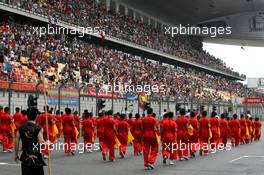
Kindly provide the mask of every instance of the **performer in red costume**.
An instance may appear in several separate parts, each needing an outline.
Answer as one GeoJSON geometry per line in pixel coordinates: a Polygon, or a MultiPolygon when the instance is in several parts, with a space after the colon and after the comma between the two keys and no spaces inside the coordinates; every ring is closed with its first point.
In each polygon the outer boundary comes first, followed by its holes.
{"type": "Polygon", "coordinates": [[[11,124],[13,121],[13,119],[11,115],[10,114],[10,109],[7,107],[4,108],[4,114],[3,112],[0,119],[2,134],[3,135],[2,142],[2,146],[3,152],[8,152],[6,151],[12,152],[14,145],[12,134],[11,124]]]}
{"type": "MultiPolygon", "coordinates": [[[[80,116],[79,118],[78,113],[76,110],[73,115],[73,116],[75,120],[75,126],[77,129],[80,134],[80,125],[81,127],[80,116]]],[[[79,134],[77,137],[79,138],[79,134]]]]}
{"type": "Polygon", "coordinates": [[[221,114],[221,120],[219,121],[220,131],[220,142],[221,142],[223,143],[225,148],[226,148],[228,139],[228,136],[229,128],[227,120],[225,118],[225,114],[221,114]]]}
{"type": "Polygon", "coordinates": [[[211,149],[215,149],[215,147],[217,147],[219,143],[220,136],[219,135],[219,121],[216,117],[217,114],[214,110],[211,114],[211,117],[209,121],[211,129],[212,134],[212,138],[210,139],[211,149]]]}
{"type": "MultiPolygon", "coordinates": [[[[3,108],[4,107],[0,106],[0,125],[1,127],[2,126],[1,122],[1,118],[4,113],[3,108]]],[[[2,128],[0,127],[0,141],[2,142],[3,137],[2,128]]]]}
{"type": "Polygon", "coordinates": [[[72,114],[71,113],[71,109],[69,108],[65,108],[65,113],[62,117],[63,131],[64,138],[65,148],[64,147],[65,154],[69,156],[70,154],[74,155],[76,150],[73,148],[76,148],[77,141],[74,128],[75,126],[75,120],[72,114]]]}
{"type": "Polygon", "coordinates": [[[231,132],[233,143],[234,141],[234,146],[238,147],[239,146],[240,136],[240,125],[239,120],[236,119],[238,118],[237,114],[234,114],[233,117],[233,119],[230,123],[230,129],[232,133],[231,132]]]}
{"type": "Polygon", "coordinates": [[[173,119],[173,112],[169,112],[169,113],[164,114],[165,118],[160,126],[161,128],[162,147],[162,149],[163,163],[166,164],[166,161],[169,157],[170,161],[169,164],[172,165],[175,163],[172,161],[176,160],[176,152],[174,144],[176,143],[176,139],[177,125],[175,121],[173,119]]]}
{"type": "Polygon", "coordinates": [[[261,127],[262,125],[258,117],[257,117],[254,122],[255,128],[255,134],[254,135],[255,141],[259,141],[261,136],[261,127]]]}
{"type": "Polygon", "coordinates": [[[115,157],[115,148],[114,148],[116,141],[115,143],[115,138],[117,134],[115,125],[116,123],[112,116],[113,114],[114,113],[110,110],[109,110],[106,115],[102,122],[104,130],[103,137],[104,138],[103,141],[105,146],[102,147],[103,160],[106,160],[106,156],[108,153],[109,151],[109,161],[114,161],[115,157]]]}
{"type": "Polygon", "coordinates": [[[246,137],[246,121],[243,113],[242,115],[241,113],[239,122],[240,124],[240,141],[243,145],[245,143],[246,137]]]}
{"type": "Polygon", "coordinates": [[[178,152],[178,156],[180,160],[189,160],[188,154],[189,156],[188,143],[188,119],[185,115],[185,109],[180,109],[180,116],[176,119],[177,129],[177,136],[178,152]]]}
{"type": "Polygon", "coordinates": [[[194,158],[199,145],[198,142],[199,137],[198,136],[198,129],[199,123],[195,116],[196,116],[195,112],[191,112],[190,114],[189,125],[190,126],[193,128],[193,132],[192,135],[189,135],[190,151],[191,158],[194,158]]]}
{"type": "Polygon", "coordinates": [[[138,113],[135,115],[135,119],[132,125],[131,132],[134,138],[133,142],[134,154],[135,155],[141,155],[142,153],[142,119],[141,121],[140,116],[138,113]]]}
{"type": "Polygon", "coordinates": [[[85,151],[93,152],[92,151],[92,147],[94,132],[94,123],[91,117],[92,117],[90,113],[85,113],[84,120],[82,123],[82,133],[85,147],[85,151]],[[89,149],[86,149],[87,148],[89,149]]]}
{"type": "Polygon", "coordinates": [[[130,128],[130,127],[126,120],[125,119],[125,114],[121,114],[120,120],[116,126],[117,130],[117,136],[121,144],[120,148],[119,146],[120,154],[121,158],[125,158],[124,157],[126,153],[126,149],[128,141],[128,132],[130,128]]]}
{"type": "MultiPolygon", "coordinates": [[[[52,131],[52,126],[53,122],[56,122],[53,119],[53,118],[52,114],[51,114],[47,112],[44,111],[49,111],[49,106],[44,106],[43,108],[44,112],[38,116],[37,115],[36,122],[37,124],[41,125],[44,131],[43,134],[45,142],[46,141],[48,141],[48,138],[49,136],[49,139],[50,143],[54,143],[56,138],[57,137],[53,136],[52,131]],[[46,124],[46,116],[48,120],[48,126],[46,124]],[[47,138],[47,133],[48,135],[48,137],[47,138]],[[48,127],[48,131],[47,128],[47,126],[48,127]]],[[[48,146],[46,146],[44,150],[41,152],[45,154],[44,157],[45,158],[47,158],[48,152],[48,146]]]]}
{"type": "Polygon", "coordinates": [[[57,138],[61,136],[59,135],[61,135],[63,126],[62,125],[62,117],[59,110],[57,110],[56,113],[55,117],[54,115],[55,123],[56,124],[59,134],[58,132],[57,138]]]}
{"type": "Polygon", "coordinates": [[[203,153],[206,155],[208,155],[208,146],[209,134],[209,130],[210,126],[209,121],[207,118],[207,111],[203,111],[202,113],[202,117],[199,121],[199,125],[200,127],[199,131],[200,145],[200,155],[203,155],[203,153]]]}
{"type": "Polygon", "coordinates": [[[153,110],[154,109],[150,108],[147,111],[147,116],[142,119],[142,123],[143,139],[143,150],[144,166],[148,169],[154,169],[154,164],[156,161],[158,153],[157,130],[158,132],[158,121],[152,116],[153,110]]]}
{"type": "Polygon", "coordinates": [[[18,107],[15,108],[16,113],[13,115],[14,123],[16,127],[15,132],[14,131],[15,135],[16,135],[18,128],[22,125],[23,119],[23,117],[21,113],[20,112],[20,108],[18,107]]]}

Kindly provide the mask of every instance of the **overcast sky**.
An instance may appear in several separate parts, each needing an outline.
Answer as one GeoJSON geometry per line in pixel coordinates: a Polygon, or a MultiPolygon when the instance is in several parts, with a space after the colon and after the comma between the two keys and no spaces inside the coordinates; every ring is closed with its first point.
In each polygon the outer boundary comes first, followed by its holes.
{"type": "Polygon", "coordinates": [[[204,49],[208,51],[211,54],[217,57],[218,58],[220,58],[226,62],[228,66],[233,68],[234,70],[246,75],[248,79],[249,78],[253,78],[264,77],[264,47],[248,47],[244,46],[244,50],[239,46],[227,45],[215,44],[207,43],[203,43],[204,45],[204,49]]]}

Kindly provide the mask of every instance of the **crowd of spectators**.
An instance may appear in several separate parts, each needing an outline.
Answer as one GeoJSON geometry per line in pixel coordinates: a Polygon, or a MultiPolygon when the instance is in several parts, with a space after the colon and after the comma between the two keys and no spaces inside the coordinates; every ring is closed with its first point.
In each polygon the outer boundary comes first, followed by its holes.
{"type": "Polygon", "coordinates": [[[51,84],[65,83],[74,84],[84,83],[89,87],[93,88],[97,85],[101,86],[114,83],[118,84],[141,85],[165,85],[166,93],[161,95],[168,96],[177,96],[181,99],[186,99],[192,97],[199,99],[216,100],[228,100],[232,97],[242,97],[255,95],[253,91],[248,89],[241,83],[218,76],[209,75],[204,72],[188,68],[176,67],[165,63],[161,64],[150,59],[106,47],[98,46],[85,42],[73,36],[59,35],[49,35],[41,36],[34,34],[32,26],[28,24],[8,23],[2,23],[0,29],[0,76],[1,80],[8,80],[30,82],[36,82],[40,79],[40,75],[44,75],[51,84]],[[12,70],[5,69],[6,65],[12,65],[12,70]]]}
{"type": "Polygon", "coordinates": [[[166,53],[180,57],[187,60],[205,65],[237,76],[243,76],[245,75],[240,75],[231,68],[227,67],[225,63],[220,59],[214,57],[202,49],[202,41],[197,42],[197,37],[178,36],[173,38],[165,34],[165,30],[160,27],[157,28],[151,25],[149,25],[138,20],[134,20],[133,17],[123,14],[107,8],[105,3],[93,0],[62,0],[58,1],[50,0],[0,0],[10,5],[18,7],[48,16],[54,22],[59,20],[85,27],[100,27],[108,36],[112,36],[160,51],[166,53]],[[194,47],[194,43],[198,43],[198,47],[194,47]]]}

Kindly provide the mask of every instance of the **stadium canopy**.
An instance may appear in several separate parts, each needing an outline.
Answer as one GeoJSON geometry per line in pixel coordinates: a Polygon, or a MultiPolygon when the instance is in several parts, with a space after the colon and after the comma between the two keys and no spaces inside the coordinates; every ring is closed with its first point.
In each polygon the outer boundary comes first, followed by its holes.
{"type": "Polygon", "coordinates": [[[142,12],[147,16],[171,25],[177,25],[181,24],[185,25],[189,24],[192,25],[201,24],[206,25],[210,24],[223,25],[232,27],[232,33],[231,35],[219,38],[215,38],[205,37],[204,40],[206,42],[244,46],[257,46],[264,47],[264,0],[192,0],[143,0],[113,0],[117,3],[122,4],[132,9],[137,9],[140,13],[142,12]]]}

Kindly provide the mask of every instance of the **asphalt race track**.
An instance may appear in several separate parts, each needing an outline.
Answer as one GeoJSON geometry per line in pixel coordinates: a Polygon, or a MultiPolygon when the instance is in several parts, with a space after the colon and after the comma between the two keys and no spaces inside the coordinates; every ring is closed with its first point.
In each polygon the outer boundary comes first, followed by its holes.
{"type": "MultiPolygon", "coordinates": [[[[128,152],[124,160],[119,158],[118,150],[116,150],[116,160],[113,162],[103,161],[102,159],[101,152],[96,151],[91,153],[77,154],[73,156],[66,157],[61,151],[52,152],[52,171],[54,175],[105,175],[103,174],[112,175],[143,175],[147,174],[164,175],[223,175],[259,175],[264,174],[264,140],[247,145],[242,145],[237,148],[233,148],[229,151],[218,151],[217,153],[202,157],[197,154],[196,158],[188,161],[176,161],[174,165],[163,165],[161,155],[159,156],[154,170],[144,170],[142,156],[133,157],[132,148],[128,147],[128,152]]],[[[13,153],[4,153],[0,152],[0,175],[21,175],[20,165],[15,163],[13,159],[13,153]]]]}

